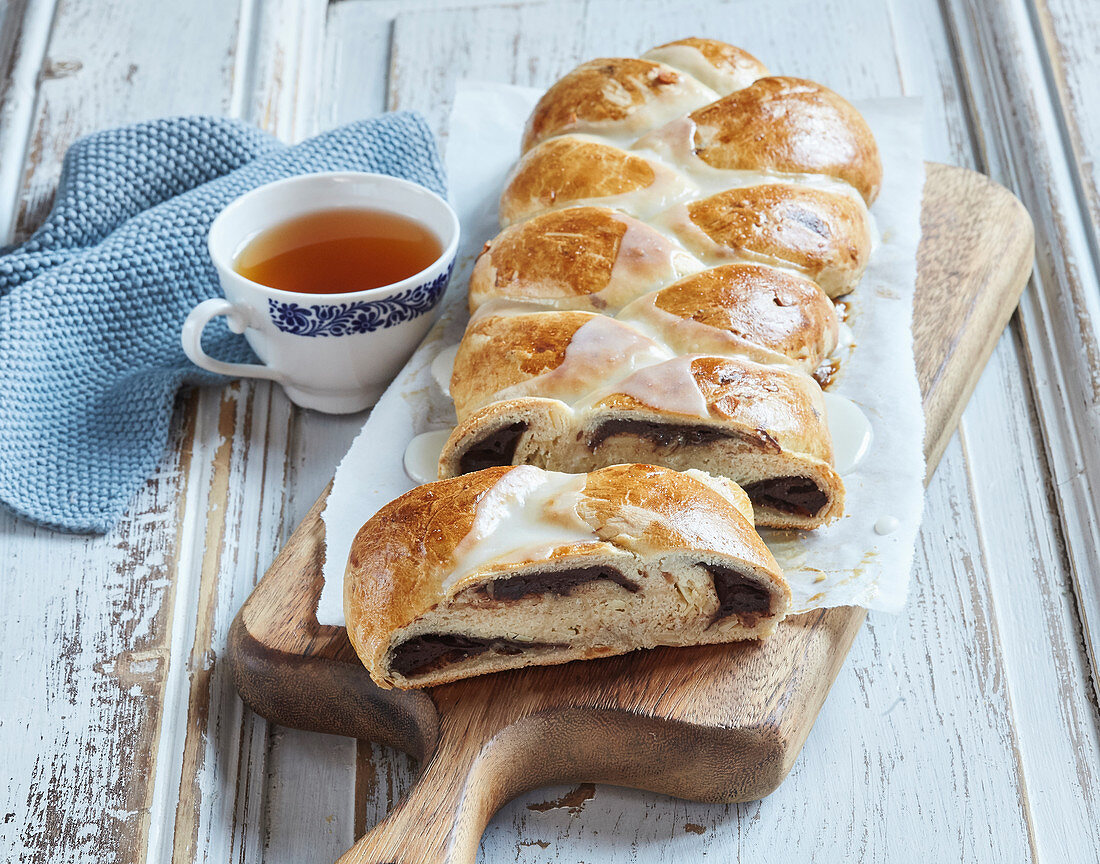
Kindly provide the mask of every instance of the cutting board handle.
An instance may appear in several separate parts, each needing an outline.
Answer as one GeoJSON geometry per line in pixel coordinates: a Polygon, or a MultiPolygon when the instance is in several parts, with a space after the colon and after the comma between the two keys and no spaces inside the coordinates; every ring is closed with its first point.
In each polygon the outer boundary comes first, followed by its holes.
{"type": "Polygon", "coordinates": [[[540,782],[531,776],[531,757],[538,748],[536,724],[520,723],[499,730],[475,716],[452,717],[408,796],[340,858],[337,864],[475,864],[480,838],[491,817],[504,802],[540,782]]]}

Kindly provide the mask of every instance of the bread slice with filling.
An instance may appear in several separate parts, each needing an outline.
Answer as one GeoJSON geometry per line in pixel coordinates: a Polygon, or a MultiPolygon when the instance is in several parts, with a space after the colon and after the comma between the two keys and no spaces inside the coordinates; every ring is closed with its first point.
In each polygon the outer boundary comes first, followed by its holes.
{"type": "Polygon", "coordinates": [[[835,338],[835,318],[785,315],[786,307],[764,302],[765,314],[755,315],[759,327],[742,327],[718,314],[723,308],[714,306],[712,319],[696,293],[688,290],[682,304],[700,316],[683,338],[716,349],[727,325],[758,343],[753,351],[765,359],[784,359],[787,363],[762,363],[737,354],[679,354],[674,349],[675,331],[662,340],[657,318],[644,329],[616,318],[583,311],[521,311],[481,315],[472,322],[459,348],[450,387],[459,422],[440,453],[439,474],[442,478],[498,465],[528,464],[555,471],[583,472],[625,462],[646,462],[679,470],[698,468],[739,482],[752,499],[758,526],[814,529],[843,514],[844,486],[833,467],[833,453],[822,390],[807,372],[835,338]]]}
{"type": "Polygon", "coordinates": [[[391,502],[363,526],[353,543],[345,578],[345,616],[352,644],[378,686],[404,688],[434,685],[489,672],[621,654],[641,648],[719,643],[769,636],[790,606],[790,591],[774,559],[753,528],[751,503],[736,485],[696,471],[681,473],[649,465],[611,466],[586,475],[561,474],[527,466],[493,468],[422,486],[391,502]]]}

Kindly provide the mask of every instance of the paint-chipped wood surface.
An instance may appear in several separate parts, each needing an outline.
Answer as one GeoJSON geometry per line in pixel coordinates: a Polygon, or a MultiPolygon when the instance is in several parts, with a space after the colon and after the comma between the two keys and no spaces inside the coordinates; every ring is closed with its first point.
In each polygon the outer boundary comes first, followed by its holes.
{"type": "MultiPolygon", "coordinates": [[[[544,789],[521,797],[496,815],[481,844],[484,862],[675,862],[703,860],[1085,862],[1100,859],[1100,741],[1096,665],[1100,640],[1100,318],[1097,66],[1098,10],[1089,0],[791,0],[678,4],[633,0],[564,3],[400,0],[240,0],[6,0],[0,7],[0,227],[23,237],[47,209],[63,152],[75,136],[116,122],[191,111],[233,113],[290,139],[394,105],[421,109],[441,133],[455,79],[465,76],[544,86],[582,57],[637,50],[693,32],[743,44],[782,72],[816,78],[852,97],[919,93],[925,98],[925,158],[981,169],[1016,191],[1035,218],[1038,267],[1012,326],[1001,339],[930,486],[910,603],[902,617],[870,615],[787,782],[760,803],[708,806],[609,787],[544,789]]],[[[273,727],[241,708],[222,663],[227,624],[322,488],[362,418],[333,419],[298,410],[263,382],[180,395],[172,444],[120,527],[104,538],[59,536],[0,515],[0,762],[8,771],[0,803],[0,852],[7,860],[102,862],[329,862],[386,813],[409,783],[415,764],[383,747],[273,727]]]]}

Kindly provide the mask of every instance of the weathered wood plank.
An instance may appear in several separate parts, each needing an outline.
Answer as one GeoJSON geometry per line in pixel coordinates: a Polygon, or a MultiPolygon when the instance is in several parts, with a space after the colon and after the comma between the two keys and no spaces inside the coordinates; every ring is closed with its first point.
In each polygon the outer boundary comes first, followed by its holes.
{"type": "Polygon", "coordinates": [[[988,571],[1001,638],[1021,762],[1027,780],[1036,847],[1042,860],[1089,860],[1100,856],[1100,781],[1096,756],[1100,751],[1100,722],[1091,694],[1091,673],[1073,595],[1073,578],[1060,531],[1058,511],[1040,437],[1016,434],[1021,426],[1038,423],[1034,406],[1022,398],[1020,369],[1024,360],[1017,334],[1006,334],[998,351],[1007,361],[994,365],[980,383],[961,432],[972,481],[972,490],[988,562],[988,571]],[[1006,415],[1015,412],[1020,419],[1014,423],[1006,415]]]}
{"type": "Polygon", "coordinates": [[[165,717],[164,775],[178,771],[178,782],[170,784],[176,795],[166,801],[164,861],[228,860],[232,851],[238,860],[259,860],[261,846],[258,820],[235,823],[237,801],[244,796],[252,800],[263,787],[263,750],[258,765],[250,762],[254,750],[245,744],[266,734],[262,721],[245,714],[231,684],[225,678],[219,661],[225,625],[250,586],[253,571],[275,543],[281,515],[286,460],[264,458],[267,445],[275,455],[285,440],[289,410],[280,411],[268,389],[235,383],[221,393],[202,393],[204,399],[217,402],[216,427],[200,422],[202,440],[212,443],[212,458],[202,466],[203,499],[196,507],[190,542],[195,554],[181,559],[181,582],[193,588],[190,616],[176,619],[187,639],[187,651],[179,665],[183,698],[172,703],[174,710],[165,717]],[[234,796],[224,793],[236,787],[234,796]]]}
{"type": "Polygon", "coordinates": [[[991,174],[1014,188],[1036,221],[1036,265],[1032,286],[1022,298],[1019,316],[1027,375],[1034,394],[1070,566],[1082,632],[1092,668],[1093,689],[1100,687],[1097,675],[1100,639],[1100,506],[1095,492],[1100,486],[1100,344],[1100,278],[1089,223],[1077,197],[1078,180],[1062,134],[1064,121],[1056,100],[1043,84],[1045,61],[1025,0],[990,5],[966,0],[949,0],[946,5],[953,42],[957,43],[967,98],[981,136],[983,161],[991,174]]]}
{"type": "MultiPolygon", "coordinates": [[[[0,739],[13,780],[4,786],[0,838],[13,859],[103,862],[142,860],[162,821],[156,785],[161,727],[179,641],[175,620],[190,598],[180,589],[178,567],[185,499],[198,491],[190,480],[204,453],[195,433],[195,397],[185,397],[168,452],[121,524],[107,537],[74,537],[40,530],[0,515],[6,600],[0,605],[0,648],[5,658],[5,691],[17,702],[0,729],[0,739]]],[[[181,111],[223,112],[228,105],[236,30],[236,11],[212,0],[156,10],[137,2],[92,3],[67,0],[59,3],[41,72],[25,163],[19,148],[6,139],[4,159],[12,154],[20,184],[18,206],[5,206],[6,216],[19,212],[22,227],[32,227],[48,206],[64,152],[76,136],[103,126],[159,115],[170,105],[181,111]],[[182,76],[164,60],[163,46],[179,39],[192,46],[190,75],[182,76]],[[112,52],[88,37],[92,34],[112,33],[112,52]]]]}
{"type": "Polygon", "coordinates": [[[89,2],[85,0],[59,0],[48,52],[41,68],[36,111],[22,183],[19,213],[20,224],[37,224],[49,209],[64,154],[74,137],[91,130],[171,113],[224,112],[228,106],[236,42],[236,10],[207,0],[152,10],[130,2],[89,2]],[[187,51],[173,56],[165,47],[187,45],[187,51]],[[102,38],[109,38],[113,50],[103,50],[102,38]],[[180,75],[181,64],[185,64],[188,74],[180,75]]]}
{"type": "MultiPolygon", "coordinates": [[[[322,747],[317,742],[273,728],[243,708],[221,661],[227,628],[235,612],[298,519],[298,471],[306,449],[313,464],[346,450],[347,435],[339,423],[293,407],[278,388],[267,382],[244,381],[203,397],[218,400],[218,425],[206,425],[199,434],[216,449],[209,467],[208,498],[196,513],[196,545],[206,551],[193,564],[193,578],[198,586],[198,611],[187,665],[189,698],[180,708],[175,730],[181,746],[180,789],[171,836],[171,860],[178,862],[238,860],[300,860],[306,843],[323,850],[326,836],[334,850],[351,839],[353,802],[349,785],[354,769],[355,742],[337,741],[322,747]]],[[[324,0],[244,5],[231,111],[287,140],[297,140],[317,130],[326,5],[324,0]]],[[[304,486],[311,491],[312,472],[303,471],[304,486]]],[[[321,469],[329,477],[335,462],[321,469]]]]}
{"type": "Polygon", "coordinates": [[[16,212],[13,205],[19,193],[26,148],[32,125],[39,73],[42,68],[57,0],[9,0],[0,11],[0,152],[4,158],[0,162],[0,247],[13,239],[16,212]]]}
{"type": "Polygon", "coordinates": [[[1031,0],[1032,23],[1043,43],[1043,64],[1055,86],[1053,95],[1059,103],[1059,112],[1064,123],[1068,151],[1073,161],[1073,173],[1084,195],[1084,203],[1090,218],[1090,230],[1094,250],[1100,247],[1100,161],[1096,158],[1100,150],[1100,108],[1095,97],[1097,83],[1096,56],[1100,48],[1100,18],[1093,3],[1088,0],[1031,0]]]}
{"type": "MultiPolygon", "coordinates": [[[[395,19],[399,15],[446,6],[450,9],[484,6],[499,6],[497,0],[405,0],[340,0],[329,5],[324,64],[324,73],[327,84],[335,85],[335,89],[326,89],[321,112],[321,125],[326,128],[359,119],[386,109],[391,89],[388,84],[391,61],[390,50],[395,19]]],[[[508,7],[530,4],[544,4],[547,0],[509,0],[508,7]]]]}
{"type": "MultiPolygon", "coordinates": [[[[1100,782],[1096,776],[1095,755],[1099,751],[1096,708],[1090,698],[1089,674],[1070,588],[1071,572],[1064,550],[1052,479],[1047,469],[1041,431],[1016,327],[1002,337],[962,420],[961,434],[998,625],[1022,769],[1026,778],[1034,844],[1041,860],[1089,860],[1098,856],[1097,811],[1100,807],[1100,782]]],[[[934,34],[942,47],[932,53],[934,65],[917,62],[915,55],[901,65],[909,86],[924,92],[944,91],[942,121],[926,128],[933,158],[972,164],[985,158],[966,144],[971,122],[960,79],[948,50],[938,3],[894,3],[898,30],[907,34],[906,45],[919,33],[934,34]]],[[[929,116],[940,107],[927,103],[929,116]]]]}

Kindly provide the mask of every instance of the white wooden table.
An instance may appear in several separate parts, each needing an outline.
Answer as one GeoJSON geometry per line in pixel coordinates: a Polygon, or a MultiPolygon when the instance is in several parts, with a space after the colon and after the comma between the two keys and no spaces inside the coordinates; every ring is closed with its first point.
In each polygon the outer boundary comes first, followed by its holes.
{"type": "MultiPolygon", "coordinates": [[[[870,616],[791,775],[775,795],[751,804],[714,807],[608,787],[539,790],[498,813],[483,840],[485,862],[884,861],[1092,862],[1100,859],[1100,727],[1097,706],[1100,641],[1100,233],[1100,10],[1094,0],[784,0],[777,2],[602,0],[563,3],[406,0],[0,0],[0,235],[24,237],[47,212],[63,153],[76,136],[105,126],[173,113],[208,112],[241,116],[289,140],[392,107],[420,109],[442,135],[455,79],[470,77],[545,86],[581,59],[638,51],[684,35],[708,35],[745,46],[778,72],[815,78],[852,97],[922,94],[926,105],[925,157],[984,170],[1020,194],[1037,223],[1037,271],[929,488],[911,601],[901,617],[870,616]]],[[[44,862],[330,862],[385,813],[413,777],[412,760],[374,745],[277,728],[243,709],[223,664],[226,630],[238,607],[326,482],[364,417],[334,418],[299,410],[265,382],[181,394],[171,446],[124,521],[107,537],[60,536],[0,514],[0,766],[0,858],[44,862]]]]}

